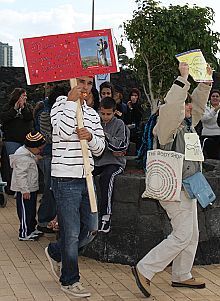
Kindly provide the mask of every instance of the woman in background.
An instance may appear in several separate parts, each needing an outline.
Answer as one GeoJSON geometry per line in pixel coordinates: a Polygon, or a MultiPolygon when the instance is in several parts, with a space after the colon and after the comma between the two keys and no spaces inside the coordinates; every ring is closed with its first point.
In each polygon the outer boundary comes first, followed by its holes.
{"type": "Polygon", "coordinates": [[[212,90],[210,94],[209,102],[207,106],[206,107],[205,112],[201,120],[202,122],[203,129],[202,130],[202,137],[201,137],[203,148],[204,157],[207,159],[215,159],[220,160],[220,128],[217,123],[217,119],[219,114],[220,104],[220,91],[218,90],[212,90]]]}
{"type": "Polygon", "coordinates": [[[27,94],[25,89],[21,88],[15,88],[10,95],[8,103],[4,105],[0,114],[0,118],[2,126],[2,129],[4,137],[4,141],[6,157],[4,163],[5,169],[3,165],[3,169],[5,171],[5,175],[3,171],[3,178],[7,183],[6,192],[12,193],[9,188],[10,186],[12,170],[9,167],[9,155],[14,154],[19,147],[23,145],[26,136],[33,128],[33,109],[31,105],[27,101],[27,94]],[[7,164],[8,168],[6,168],[7,164]]]}

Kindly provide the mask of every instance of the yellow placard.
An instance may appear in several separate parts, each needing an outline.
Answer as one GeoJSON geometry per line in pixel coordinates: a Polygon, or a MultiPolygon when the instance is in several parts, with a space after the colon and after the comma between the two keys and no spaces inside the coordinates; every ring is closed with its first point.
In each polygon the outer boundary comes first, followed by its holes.
{"type": "Polygon", "coordinates": [[[200,49],[195,49],[182,53],[178,54],[175,56],[179,62],[184,62],[188,64],[189,66],[189,73],[196,82],[211,82],[213,81],[212,76],[207,73],[207,64],[205,59],[200,49]]]}

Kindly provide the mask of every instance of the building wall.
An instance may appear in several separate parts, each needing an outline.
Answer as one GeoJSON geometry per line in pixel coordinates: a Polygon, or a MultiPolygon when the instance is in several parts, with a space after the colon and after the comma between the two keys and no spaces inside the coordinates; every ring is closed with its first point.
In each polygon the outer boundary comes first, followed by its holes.
{"type": "Polygon", "coordinates": [[[1,43],[0,41],[0,66],[8,67],[12,67],[13,63],[13,51],[12,46],[10,46],[6,43],[1,43]]]}

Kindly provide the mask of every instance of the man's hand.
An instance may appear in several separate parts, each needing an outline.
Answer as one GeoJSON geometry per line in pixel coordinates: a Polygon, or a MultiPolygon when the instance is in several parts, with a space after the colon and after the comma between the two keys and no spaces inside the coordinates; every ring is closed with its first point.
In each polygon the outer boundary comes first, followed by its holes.
{"type": "Polygon", "coordinates": [[[29,200],[30,198],[30,193],[28,191],[27,193],[23,193],[22,195],[24,200],[29,200]]]}
{"type": "Polygon", "coordinates": [[[78,100],[79,98],[80,100],[81,94],[81,90],[82,88],[78,86],[75,86],[74,88],[70,90],[68,94],[68,99],[66,100],[70,101],[74,101],[74,102],[78,100]]]}
{"type": "Polygon", "coordinates": [[[121,112],[117,110],[115,110],[114,114],[119,116],[120,118],[122,116],[122,112],[121,112]]]}
{"type": "Polygon", "coordinates": [[[189,75],[189,68],[188,64],[184,62],[180,62],[179,64],[179,68],[180,74],[185,80],[187,80],[189,75]]]}
{"type": "Polygon", "coordinates": [[[92,134],[85,128],[76,128],[76,130],[79,140],[84,140],[91,141],[92,139],[92,134]]]}

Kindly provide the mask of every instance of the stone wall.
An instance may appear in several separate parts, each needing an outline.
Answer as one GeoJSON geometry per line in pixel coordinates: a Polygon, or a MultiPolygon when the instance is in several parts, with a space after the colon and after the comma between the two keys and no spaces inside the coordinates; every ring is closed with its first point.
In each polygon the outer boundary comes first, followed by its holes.
{"type": "MultiPolygon", "coordinates": [[[[112,218],[112,229],[110,233],[106,234],[99,234],[95,240],[90,244],[84,252],[85,256],[91,257],[102,261],[126,264],[134,264],[149,251],[166,237],[170,233],[171,229],[169,221],[165,212],[158,202],[148,199],[142,199],[141,196],[145,188],[145,181],[144,174],[137,174],[133,171],[129,171],[124,174],[117,177],[115,185],[113,198],[114,202],[112,218]]],[[[196,264],[205,264],[220,263],[220,175],[219,171],[220,163],[218,161],[205,164],[208,171],[205,174],[215,193],[217,198],[213,205],[204,209],[198,204],[198,209],[200,236],[199,244],[195,261],[196,264]]],[[[96,180],[98,197],[100,196],[98,182],[98,177],[96,180]]]]}

